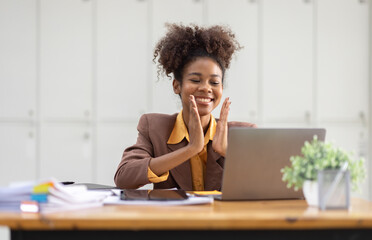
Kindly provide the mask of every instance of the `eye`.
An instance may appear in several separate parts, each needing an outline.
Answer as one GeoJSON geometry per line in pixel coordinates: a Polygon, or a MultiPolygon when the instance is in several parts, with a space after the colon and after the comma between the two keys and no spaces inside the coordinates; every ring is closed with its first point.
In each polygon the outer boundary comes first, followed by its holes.
{"type": "Polygon", "coordinates": [[[220,83],[220,81],[214,80],[213,80],[209,82],[213,85],[219,85],[220,83]]]}
{"type": "Polygon", "coordinates": [[[190,81],[196,83],[200,82],[200,80],[198,79],[190,79],[190,81]]]}

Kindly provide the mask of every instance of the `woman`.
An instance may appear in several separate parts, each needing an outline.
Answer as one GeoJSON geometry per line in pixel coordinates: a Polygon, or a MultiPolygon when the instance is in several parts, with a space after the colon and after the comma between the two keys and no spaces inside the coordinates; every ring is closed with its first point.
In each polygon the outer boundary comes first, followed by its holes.
{"type": "Polygon", "coordinates": [[[253,123],[227,122],[230,103],[227,97],[222,104],[219,121],[215,119],[211,113],[220,103],[222,96],[225,71],[229,66],[233,53],[241,48],[230,29],[220,26],[215,26],[208,28],[172,24],[168,26],[168,33],[160,40],[155,49],[154,60],[158,58],[158,64],[159,71],[164,71],[167,76],[174,75],[173,86],[174,93],[180,96],[183,108],[180,113],[171,115],[161,114],[145,114],[141,117],[137,128],[139,133],[136,144],[126,149],[115,175],[115,183],[120,188],[136,188],[149,183],[154,183],[154,188],[178,188],[186,190],[220,190],[225,156],[227,147],[227,135],[229,126],[237,126],[256,127],[253,123]]]}

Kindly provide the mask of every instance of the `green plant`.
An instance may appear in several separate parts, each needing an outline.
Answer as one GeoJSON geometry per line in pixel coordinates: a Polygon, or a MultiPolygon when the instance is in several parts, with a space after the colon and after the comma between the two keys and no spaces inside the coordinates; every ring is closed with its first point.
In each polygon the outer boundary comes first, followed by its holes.
{"type": "Polygon", "coordinates": [[[351,153],[348,153],[341,149],[334,146],[330,143],[326,143],[318,140],[316,135],[313,139],[311,142],[306,141],[301,150],[302,156],[290,156],[291,167],[287,166],[281,169],[282,175],[283,173],[282,180],[287,183],[287,187],[289,188],[293,186],[296,191],[301,188],[305,180],[310,180],[312,181],[317,179],[318,170],[331,169],[340,169],[346,161],[348,165],[347,169],[350,171],[350,176],[353,190],[358,190],[358,183],[364,179],[366,175],[364,165],[364,159],[354,160],[351,153]]]}

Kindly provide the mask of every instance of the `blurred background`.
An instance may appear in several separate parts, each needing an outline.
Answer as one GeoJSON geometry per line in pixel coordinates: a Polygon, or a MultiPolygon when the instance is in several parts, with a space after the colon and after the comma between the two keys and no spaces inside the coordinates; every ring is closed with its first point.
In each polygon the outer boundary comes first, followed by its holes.
{"type": "MultiPolygon", "coordinates": [[[[0,185],[5,186],[12,182],[54,177],[61,181],[89,182],[114,185],[113,177],[124,149],[135,143],[137,135],[136,125],[141,114],[151,112],[174,113],[179,111],[181,104],[178,96],[173,93],[170,78],[157,75],[156,65],[152,62],[154,46],[166,31],[165,22],[206,25],[221,24],[230,26],[244,48],[234,56],[231,68],[227,71],[224,95],[231,98],[230,120],[254,122],[260,127],[322,127],[327,129],[326,139],[354,154],[354,158],[366,158],[367,180],[361,185],[361,192],[354,195],[371,200],[371,162],[369,156],[371,133],[372,94],[371,79],[371,0],[0,0],[0,185]]],[[[219,108],[213,114],[219,117],[219,108]]]]}

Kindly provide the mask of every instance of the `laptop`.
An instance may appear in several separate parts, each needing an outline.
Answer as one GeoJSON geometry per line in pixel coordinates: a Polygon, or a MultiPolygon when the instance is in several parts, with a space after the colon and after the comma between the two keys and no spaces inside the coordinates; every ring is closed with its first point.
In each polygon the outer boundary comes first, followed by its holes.
{"type": "Polygon", "coordinates": [[[290,156],[295,155],[301,155],[301,149],[305,141],[311,141],[316,134],[319,140],[324,141],[326,130],[321,128],[230,128],[228,136],[228,146],[225,161],[222,184],[221,194],[215,199],[224,200],[258,200],[291,199],[303,199],[303,194],[301,190],[295,191],[291,188],[287,188],[287,183],[282,181],[282,174],[280,170],[286,166],[290,166],[290,156]]]}

